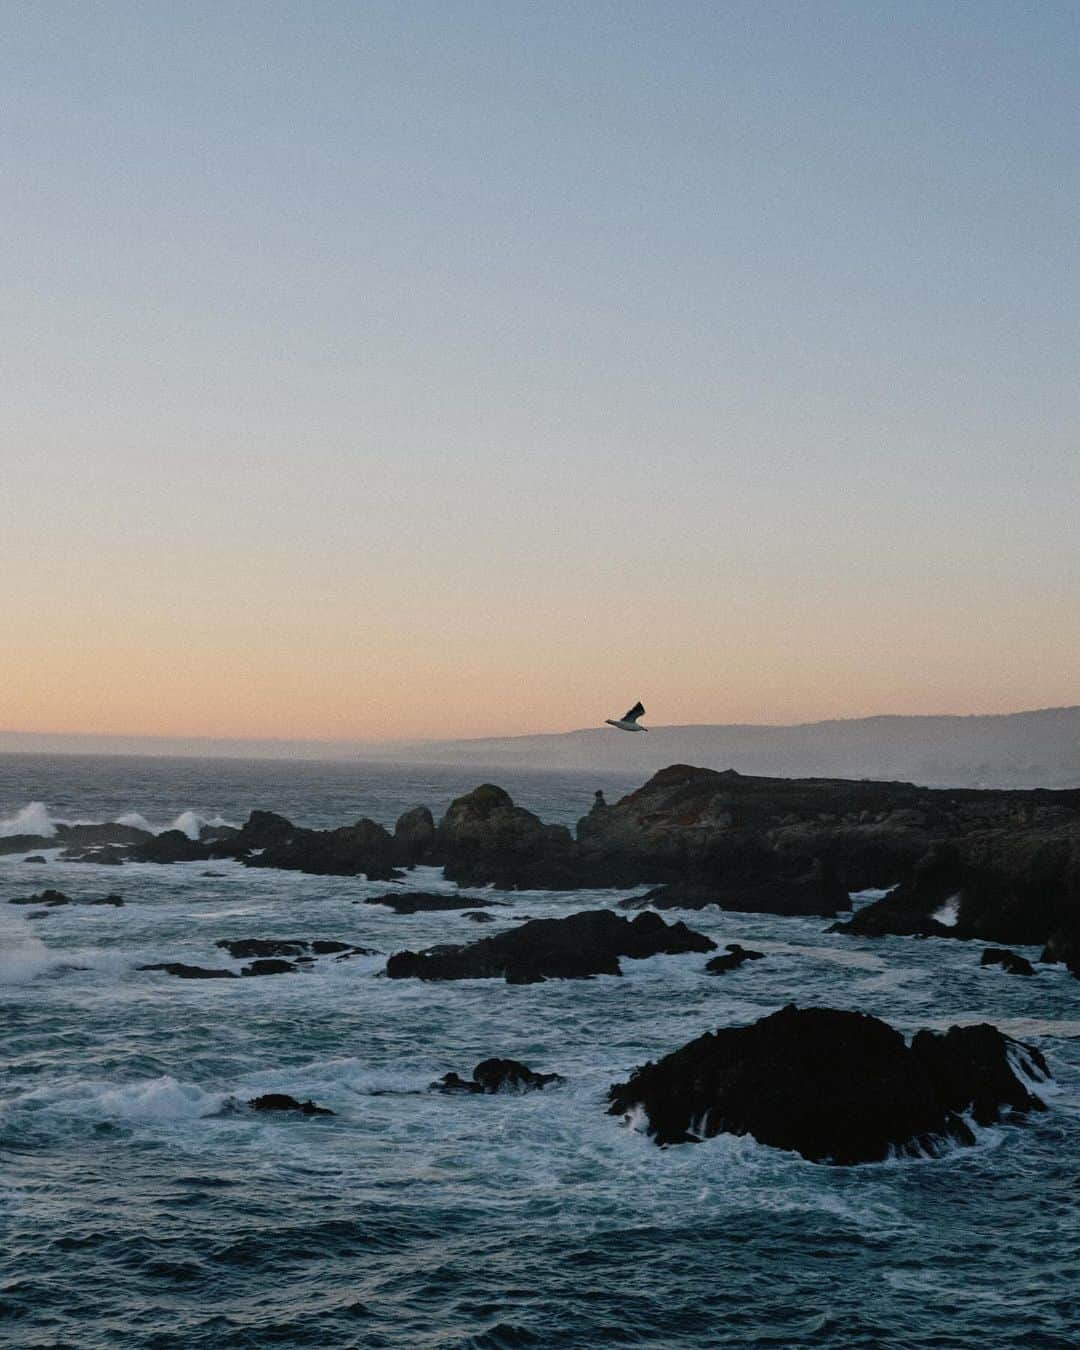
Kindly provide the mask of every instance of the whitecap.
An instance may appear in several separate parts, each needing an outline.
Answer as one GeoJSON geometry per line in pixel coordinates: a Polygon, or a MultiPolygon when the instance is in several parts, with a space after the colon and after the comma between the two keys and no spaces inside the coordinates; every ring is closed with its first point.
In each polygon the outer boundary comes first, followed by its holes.
{"type": "Polygon", "coordinates": [[[45,943],[32,932],[24,915],[5,909],[0,911],[0,985],[17,985],[27,983],[51,967],[55,961],[45,943]]]}
{"type": "Polygon", "coordinates": [[[54,836],[57,831],[57,824],[50,815],[45,804],[39,801],[32,801],[11,816],[0,818],[0,837],[9,837],[23,834],[48,837],[54,836]]]}

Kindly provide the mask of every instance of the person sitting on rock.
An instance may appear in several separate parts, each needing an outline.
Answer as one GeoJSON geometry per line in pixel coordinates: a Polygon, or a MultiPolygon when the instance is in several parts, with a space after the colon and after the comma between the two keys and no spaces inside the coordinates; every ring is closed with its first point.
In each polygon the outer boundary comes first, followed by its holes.
{"type": "Polygon", "coordinates": [[[602,809],[606,809],[607,805],[604,796],[603,790],[596,790],[594,797],[594,801],[592,809],[594,812],[602,809]]]}

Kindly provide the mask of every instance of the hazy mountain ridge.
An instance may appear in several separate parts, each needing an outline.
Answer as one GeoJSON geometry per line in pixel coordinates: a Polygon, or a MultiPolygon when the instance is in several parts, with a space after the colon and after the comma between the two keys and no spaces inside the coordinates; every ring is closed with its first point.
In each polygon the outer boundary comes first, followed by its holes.
{"type": "Polygon", "coordinates": [[[403,757],[428,759],[434,762],[521,765],[565,769],[625,769],[646,774],[678,761],[711,768],[734,768],[743,773],[785,777],[818,776],[907,780],[931,786],[1080,787],[1080,707],[1072,706],[1011,714],[960,716],[914,716],[890,715],[783,726],[741,725],[694,725],[651,728],[647,735],[632,736],[604,727],[554,735],[434,742],[399,752],[403,757]]]}
{"type": "Polygon", "coordinates": [[[361,759],[451,765],[626,772],[644,777],[678,761],[714,769],[734,768],[743,773],[785,777],[819,776],[905,780],[930,786],[1080,787],[1080,705],[997,715],[933,716],[884,715],[790,725],[712,724],[652,727],[647,734],[631,735],[603,726],[563,733],[437,741],[389,742],[151,738],[0,732],[0,753],[103,754],[296,759],[361,759]]]}

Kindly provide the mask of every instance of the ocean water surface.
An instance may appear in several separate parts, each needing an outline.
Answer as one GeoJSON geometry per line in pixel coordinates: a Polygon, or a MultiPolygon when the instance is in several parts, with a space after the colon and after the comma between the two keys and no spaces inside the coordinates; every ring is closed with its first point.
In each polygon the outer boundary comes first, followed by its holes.
{"type": "MultiPolygon", "coordinates": [[[[854,940],[826,934],[827,921],[720,913],[672,913],[720,942],[739,940],[768,954],[723,978],[705,976],[700,954],[623,962],[624,976],[517,987],[494,981],[388,981],[380,972],[392,951],[480,937],[527,918],[613,904],[627,892],[488,892],[507,906],[482,928],[457,914],[401,916],[360,902],[387,884],[247,869],[233,862],[111,868],[60,862],[52,849],[44,866],[0,856],[0,1339],[30,1347],[420,1347],[603,1346],[1072,1347],[1080,1345],[1080,982],[1055,966],[1029,980],[979,968],[980,946],[945,940],[854,940]],[[978,1145],[936,1158],[832,1169],[734,1137],[664,1151],[604,1112],[607,1086],[703,1031],[751,1021],[789,1002],[871,1011],[905,1031],[984,1019],[1041,1048],[1056,1076],[1047,1113],[978,1132],[978,1145]],[[333,938],[374,948],[378,954],[341,961],[325,956],[304,973],[246,980],[186,981],[136,967],[164,960],[239,968],[215,943],[238,937],[333,938]],[[511,1056],[568,1081],[542,1093],[461,1099],[427,1092],[432,1080],[491,1055],[511,1056]],[[60,907],[37,921],[5,901],[52,885],[80,899],[118,891],[125,905],[60,907]],[[238,1104],[268,1090],[312,1099],[338,1113],[325,1119],[253,1114],[238,1104]]],[[[419,800],[437,810],[487,776],[546,819],[573,823],[602,786],[611,801],[642,778],[349,764],[0,756],[0,832],[61,820],[143,819],[155,827],[241,820],[256,806],[320,827],[370,815],[386,824],[419,800]]],[[[453,891],[433,869],[416,869],[404,888],[453,891]]]]}

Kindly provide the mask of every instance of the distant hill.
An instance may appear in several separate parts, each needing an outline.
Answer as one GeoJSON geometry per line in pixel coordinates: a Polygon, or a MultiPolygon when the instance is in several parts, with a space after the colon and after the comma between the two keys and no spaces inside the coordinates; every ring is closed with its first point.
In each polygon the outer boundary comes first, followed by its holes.
{"type": "Polygon", "coordinates": [[[708,724],[651,728],[647,734],[630,735],[604,726],[559,734],[403,743],[225,740],[28,734],[0,731],[0,752],[161,755],[210,757],[388,761],[488,768],[506,767],[626,773],[642,780],[658,769],[677,762],[767,776],[871,778],[909,781],[929,786],[1080,787],[1080,705],[992,716],[882,716],[781,726],[708,724]]]}
{"type": "Polygon", "coordinates": [[[782,726],[742,725],[701,725],[654,727],[645,734],[633,735],[604,727],[559,734],[430,742],[388,752],[397,758],[453,764],[640,772],[642,778],[661,767],[680,762],[719,769],[732,767],[743,773],[789,777],[823,776],[904,780],[931,786],[1080,787],[1080,707],[1073,706],[1011,714],[984,716],[883,716],[782,726]]]}

